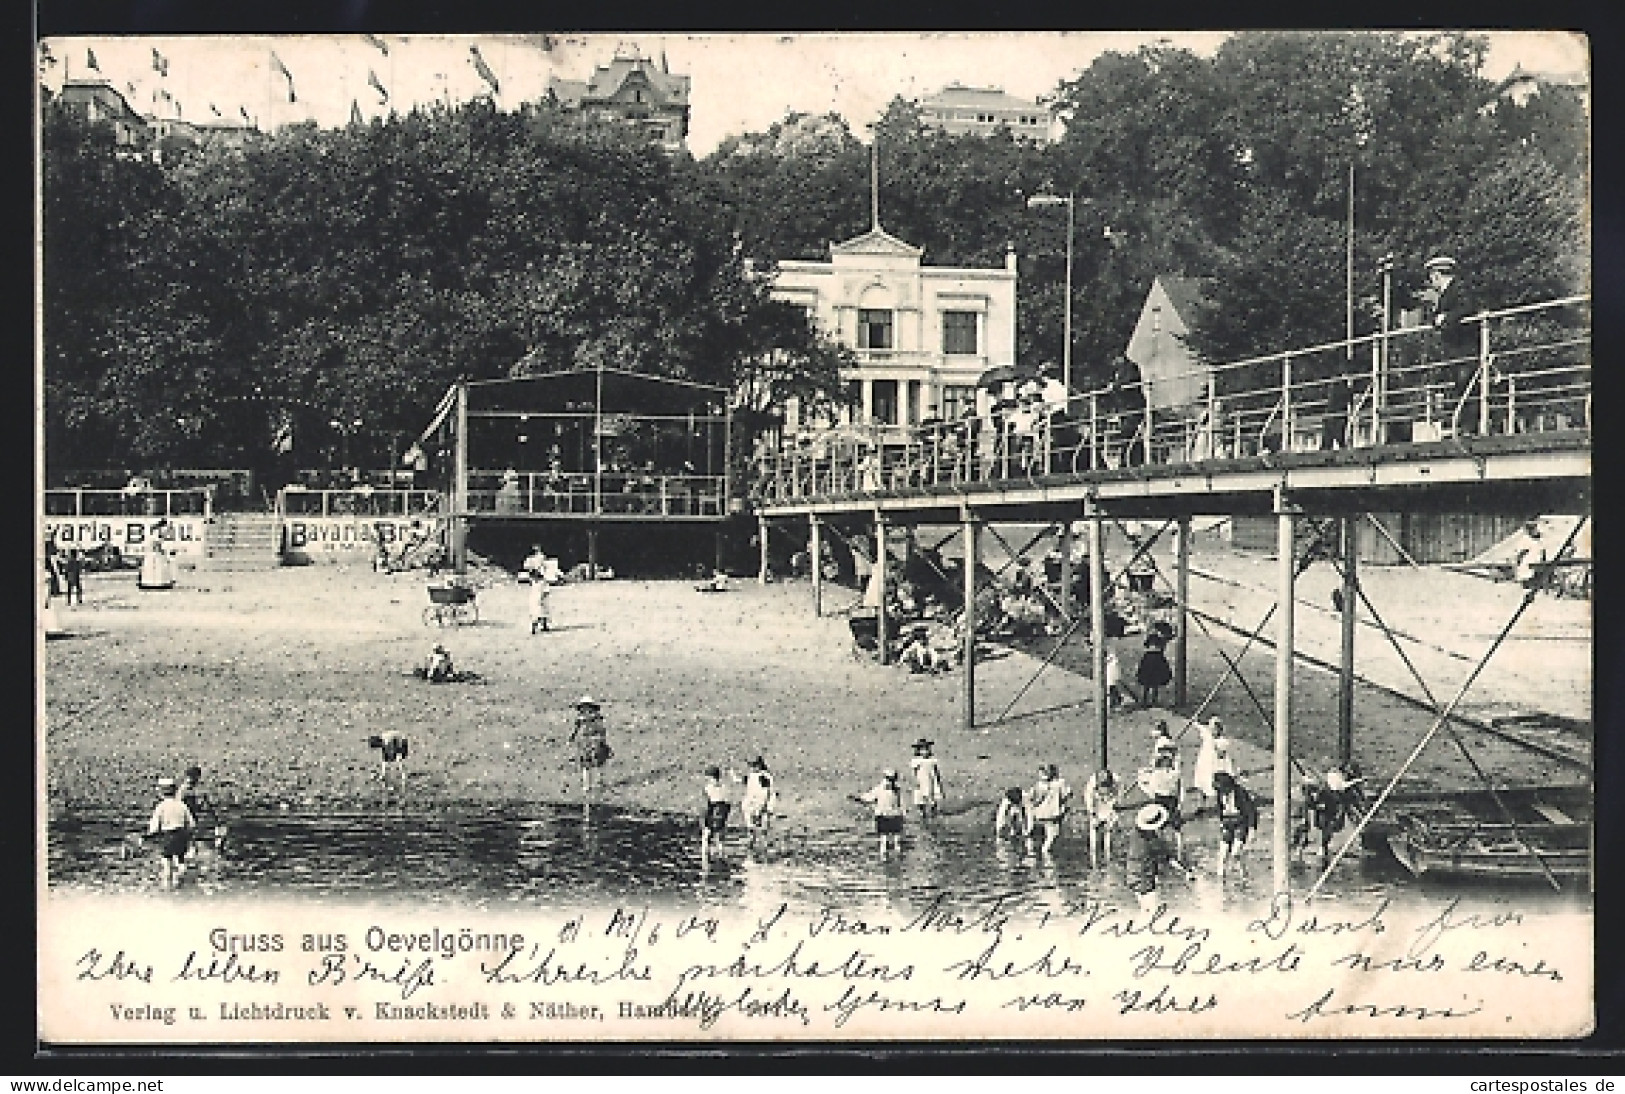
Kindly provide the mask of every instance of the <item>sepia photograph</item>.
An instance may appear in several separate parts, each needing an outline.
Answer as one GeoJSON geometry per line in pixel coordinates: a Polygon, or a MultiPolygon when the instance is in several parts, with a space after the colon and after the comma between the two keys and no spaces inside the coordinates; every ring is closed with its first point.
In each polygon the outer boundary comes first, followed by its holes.
{"type": "Polygon", "coordinates": [[[37,1041],[45,1047],[440,1043],[1583,1039],[1595,1029],[1590,44],[1582,33],[1527,30],[1147,32],[552,33],[38,37],[35,109],[37,1041]]]}

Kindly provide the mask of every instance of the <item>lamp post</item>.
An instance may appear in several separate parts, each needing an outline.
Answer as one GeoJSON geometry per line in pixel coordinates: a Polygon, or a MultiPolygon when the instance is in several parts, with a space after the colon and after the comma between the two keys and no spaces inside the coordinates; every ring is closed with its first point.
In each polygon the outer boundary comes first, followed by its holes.
{"type": "Polygon", "coordinates": [[[1065,279],[1064,335],[1063,356],[1063,382],[1069,402],[1072,392],[1072,289],[1073,249],[1075,214],[1075,192],[1070,192],[1064,197],[1048,194],[1033,195],[1027,199],[1027,208],[1034,208],[1065,205],[1067,212],[1065,279]]]}

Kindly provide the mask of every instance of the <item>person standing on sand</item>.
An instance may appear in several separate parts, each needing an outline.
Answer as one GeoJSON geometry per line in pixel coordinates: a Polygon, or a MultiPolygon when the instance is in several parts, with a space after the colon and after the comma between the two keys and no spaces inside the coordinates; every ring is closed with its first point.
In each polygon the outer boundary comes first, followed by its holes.
{"type": "Polygon", "coordinates": [[[759,755],[749,763],[750,770],[745,777],[745,787],[741,802],[741,809],[750,837],[750,846],[754,851],[759,837],[765,845],[769,834],[778,799],[775,782],[763,758],[759,755]]]}
{"type": "Polygon", "coordinates": [[[61,564],[66,602],[71,607],[77,598],[78,605],[83,606],[84,600],[82,577],[84,566],[84,556],[78,547],[70,547],[63,556],[61,564]]]}
{"type": "Polygon", "coordinates": [[[931,752],[935,743],[922,737],[916,741],[913,747],[915,754],[911,761],[915,784],[913,796],[922,821],[939,815],[944,790],[938,762],[931,752]]]}
{"type": "Polygon", "coordinates": [[[889,768],[882,771],[882,781],[869,791],[853,798],[858,802],[872,805],[881,856],[886,857],[889,849],[901,853],[901,834],[903,826],[904,810],[898,772],[889,768]]]}
{"type": "Polygon", "coordinates": [[[551,588],[540,576],[531,576],[528,593],[531,634],[549,630],[551,619],[550,604],[551,588]]]}
{"type": "Polygon", "coordinates": [[[575,722],[568,739],[575,745],[577,762],[580,770],[584,794],[602,786],[602,768],[614,754],[607,741],[607,731],[598,702],[588,695],[580,698],[575,705],[575,722]]]}
{"type": "Polygon", "coordinates": [[[197,823],[191,812],[177,795],[177,782],[172,778],[165,777],[158,780],[157,787],[161,796],[149,820],[147,835],[158,837],[161,858],[160,875],[162,887],[168,889],[179,888],[185,871],[185,861],[197,823]]]}

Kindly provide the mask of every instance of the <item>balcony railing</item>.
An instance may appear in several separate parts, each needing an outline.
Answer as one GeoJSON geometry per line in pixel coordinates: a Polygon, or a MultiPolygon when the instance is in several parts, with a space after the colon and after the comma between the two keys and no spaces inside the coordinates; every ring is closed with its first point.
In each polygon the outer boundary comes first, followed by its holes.
{"type": "Polygon", "coordinates": [[[1436,441],[1459,436],[1591,429],[1590,297],[1575,296],[1478,314],[1464,321],[1478,334],[1478,354],[1450,357],[1440,351],[1440,335],[1430,327],[1408,328],[1283,352],[1151,380],[1152,387],[1194,379],[1206,397],[1180,407],[1155,407],[1143,382],[1074,395],[1061,413],[1014,413],[865,434],[862,430],[831,430],[788,439],[759,457],[753,495],[760,502],[914,489],[1104,470],[1140,465],[1186,465],[1265,454],[1436,441]]]}
{"type": "Polygon", "coordinates": [[[630,472],[580,473],[525,472],[510,476],[500,471],[479,470],[468,473],[467,509],[472,513],[500,516],[532,516],[537,515],[699,517],[726,515],[726,479],[722,476],[630,472]]]}
{"type": "Polygon", "coordinates": [[[333,518],[364,517],[368,518],[409,517],[442,513],[443,497],[438,491],[361,488],[312,490],[291,485],[278,493],[277,514],[286,517],[295,516],[333,518]]]}
{"type": "Polygon", "coordinates": [[[44,493],[44,514],[48,517],[133,517],[212,516],[211,492],[207,489],[143,490],[120,490],[73,488],[47,489],[44,493]]]}

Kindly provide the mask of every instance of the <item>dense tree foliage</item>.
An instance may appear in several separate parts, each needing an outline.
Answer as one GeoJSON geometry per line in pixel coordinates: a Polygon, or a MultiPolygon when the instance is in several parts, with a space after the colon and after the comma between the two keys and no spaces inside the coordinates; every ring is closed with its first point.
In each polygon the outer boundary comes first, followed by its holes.
{"type": "Polygon", "coordinates": [[[356,460],[385,461],[391,446],[421,428],[444,388],[457,379],[605,365],[731,386],[748,379],[756,390],[816,396],[834,391],[842,353],[812,332],[801,312],[770,301],[765,277],[749,274],[723,219],[665,156],[614,127],[585,126],[547,109],[502,113],[483,100],[454,111],[438,108],[335,130],[293,127],[239,150],[207,147],[164,162],[115,155],[108,136],[58,108],[46,111],[45,176],[47,447],[56,466],[192,464],[267,467],[276,425],[291,413],[301,462],[320,459],[338,431],[350,432],[356,460]]]}
{"type": "MultiPolygon", "coordinates": [[[[799,310],[770,301],[765,283],[777,260],[827,257],[828,245],[869,227],[871,150],[839,116],[790,115],[764,132],[731,137],[703,160],[665,157],[618,127],[586,124],[542,106],[503,114],[484,101],[327,130],[285,129],[242,150],[202,149],[151,161],[116,156],[109,136],[48,105],[44,119],[43,187],[47,448],[57,466],[179,463],[262,467],[279,414],[294,412],[301,445],[331,443],[328,422],[358,422],[382,459],[389,437],[413,433],[452,380],[603,364],[724,384],[744,393],[749,428],[766,425],[784,396],[828,397],[844,353],[813,333],[799,310]]],[[[1061,360],[1066,210],[1026,205],[1032,194],[1076,194],[1074,379],[1083,388],[1114,375],[1151,281],[1158,273],[1209,278],[1211,307],[1194,341],[1216,361],[1342,337],[1345,319],[1345,238],[1350,164],[1354,165],[1358,330],[1374,329],[1378,256],[1394,252],[1400,304],[1421,287],[1423,259],[1447,250],[1486,302],[1517,303],[1582,290],[1587,282],[1587,114],[1575,91],[1543,84],[1495,85],[1481,74],[1486,44],[1474,36],[1275,32],[1235,34],[1209,59],[1163,44],[1102,56],[1055,90],[1068,130],[1056,145],[935,132],[901,99],[877,123],[881,223],[936,264],[1001,267],[1008,247],[1019,255],[1017,358],[1026,364],[1061,360]]]]}

